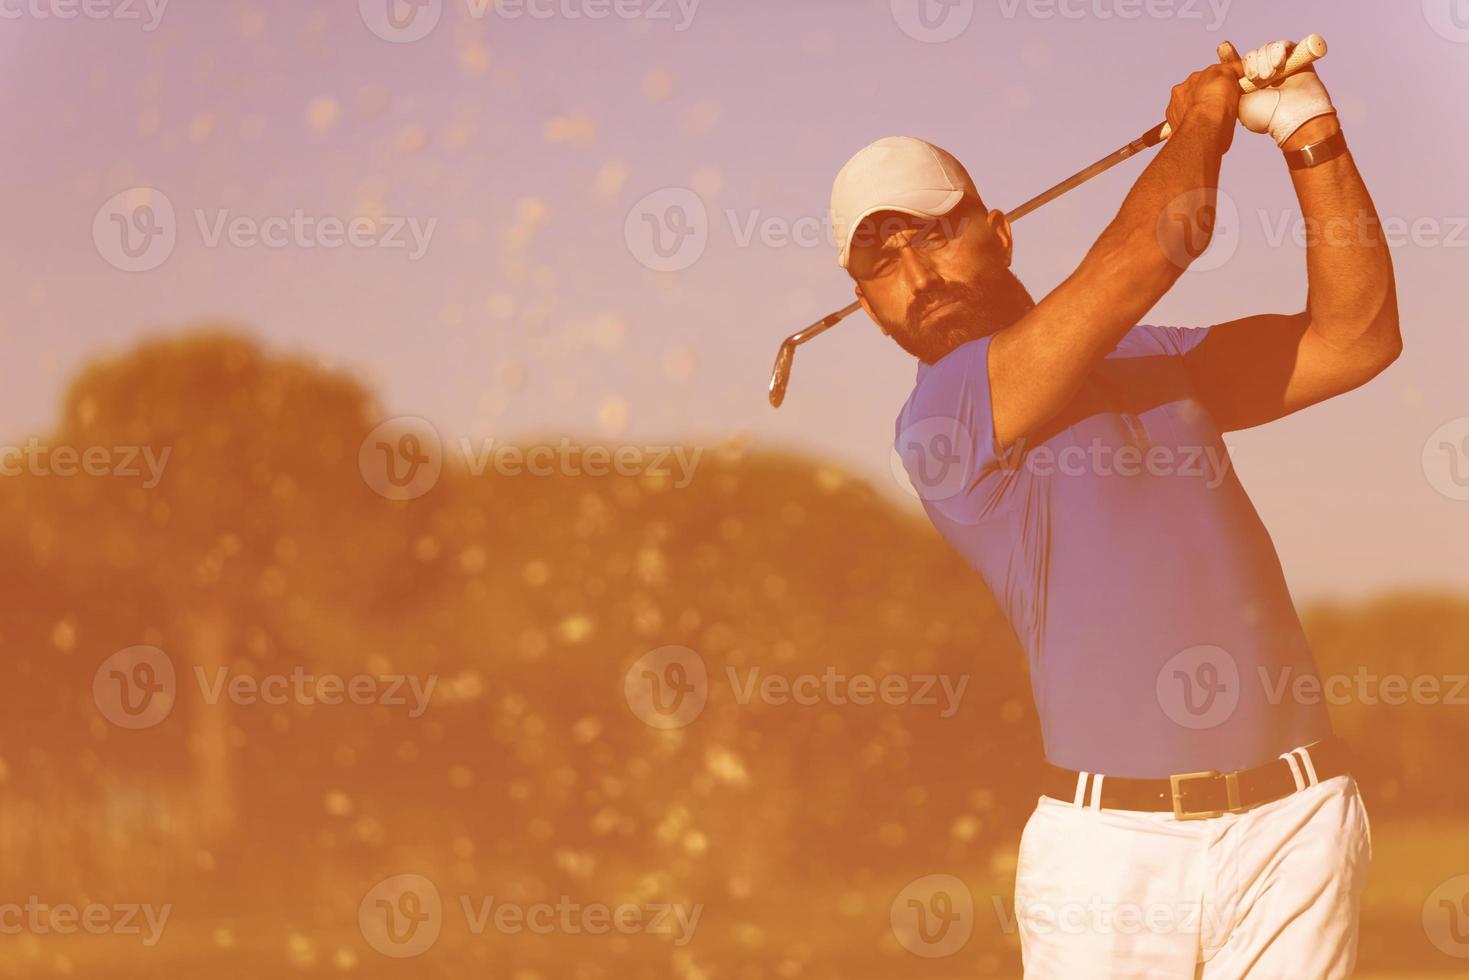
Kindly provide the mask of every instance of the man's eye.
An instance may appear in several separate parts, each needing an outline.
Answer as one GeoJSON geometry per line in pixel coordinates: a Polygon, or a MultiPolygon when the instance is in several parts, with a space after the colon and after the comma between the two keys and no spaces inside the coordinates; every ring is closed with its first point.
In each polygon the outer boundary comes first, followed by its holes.
{"type": "Polygon", "coordinates": [[[880,276],[888,274],[895,267],[896,263],[891,256],[877,259],[872,266],[872,271],[875,276],[880,276]]]}
{"type": "Polygon", "coordinates": [[[947,239],[936,226],[931,226],[915,237],[914,246],[920,249],[933,249],[942,247],[947,243],[947,239]]]}

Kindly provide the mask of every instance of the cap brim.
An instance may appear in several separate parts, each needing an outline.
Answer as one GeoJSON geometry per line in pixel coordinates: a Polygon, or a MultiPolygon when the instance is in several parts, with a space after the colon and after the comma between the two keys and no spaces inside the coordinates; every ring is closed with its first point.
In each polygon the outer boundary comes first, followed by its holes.
{"type": "Polygon", "coordinates": [[[965,190],[916,189],[885,196],[881,203],[877,203],[861,211],[848,229],[839,254],[839,265],[845,269],[848,264],[852,242],[857,230],[867,218],[884,211],[892,211],[916,217],[935,218],[943,216],[955,208],[963,198],[965,190]]]}

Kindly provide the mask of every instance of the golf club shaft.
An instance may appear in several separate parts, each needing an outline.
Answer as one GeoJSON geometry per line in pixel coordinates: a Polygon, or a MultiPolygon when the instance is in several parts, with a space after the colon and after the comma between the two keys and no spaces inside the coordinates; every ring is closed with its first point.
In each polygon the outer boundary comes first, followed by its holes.
{"type": "Polygon", "coordinates": [[[1152,128],[1137,139],[1006,213],[1007,221],[1013,221],[1031,212],[1145,149],[1156,145],[1166,138],[1163,133],[1167,128],[1167,122],[1152,128]]]}
{"type": "MultiPolygon", "coordinates": [[[[1150,129],[1137,139],[1007,213],[1007,219],[1013,221],[1029,213],[1141,151],[1167,140],[1172,134],[1171,124],[1164,122],[1150,129]]],[[[1326,54],[1326,42],[1318,35],[1313,34],[1302,40],[1293,50],[1282,71],[1282,77],[1295,74],[1326,54]]],[[[1256,91],[1257,87],[1248,78],[1241,78],[1239,84],[1244,94],[1256,91]]]]}
{"type": "MultiPolygon", "coordinates": [[[[1005,214],[1008,221],[1013,221],[1029,213],[1146,148],[1161,142],[1161,132],[1168,125],[1164,123],[1154,127],[1137,139],[1005,214]]],[[[770,382],[769,393],[771,404],[778,408],[783,400],[796,347],[820,335],[860,309],[860,302],[854,302],[803,328],[786,339],[780,348],[770,382]]]]}
{"type": "MultiPolygon", "coordinates": [[[[1172,134],[1171,125],[1165,121],[1153,127],[1136,139],[1006,213],[1007,221],[1017,220],[1147,148],[1161,144],[1172,134]]],[[[779,350],[769,386],[769,395],[772,406],[777,407],[783,402],[796,347],[819,335],[842,321],[860,308],[860,302],[853,303],[820,319],[787,338],[779,350]]],[[[1281,79],[1303,70],[1327,54],[1326,42],[1316,33],[1296,44],[1280,74],[1281,79]]],[[[1255,92],[1257,88],[1248,78],[1240,78],[1240,86],[1243,93],[1255,92]]]]}

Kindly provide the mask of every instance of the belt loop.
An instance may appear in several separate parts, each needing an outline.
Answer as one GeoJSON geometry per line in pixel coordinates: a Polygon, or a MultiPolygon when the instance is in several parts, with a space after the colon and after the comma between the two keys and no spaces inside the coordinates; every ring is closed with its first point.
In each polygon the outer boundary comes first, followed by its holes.
{"type": "Polygon", "coordinates": [[[1305,784],[1299,763],[1297,761],[1292,751],[1283,754],[1279,757],[1288,763],[1295,783],[1296,791],[1304,789],[1305,784]]]}
{"type": "Polygon", "coordinates": [[[1087,787],[1089,778],[1091,774],[1084,771],[1078,773],[1076,792],[1073,801],[1074,806],[1081,807],[1085,805],[1087,787]]]}
{"type": "Polygon", "coordinates": [[[1097,774],[1092,783],[1091,791],[1090,808],[1094,810],[1101,810],[1102,789],[1105,778],[1105,774],[1097,774]]]}
{"type": "Polygon", "coordinates": [[[1308,748],[1303,746],[1293,751],[1299,753],[1306,772],[1309,777],[1309,784],[1314,786],[1319,782],[1310,753],[1308,748]]]}

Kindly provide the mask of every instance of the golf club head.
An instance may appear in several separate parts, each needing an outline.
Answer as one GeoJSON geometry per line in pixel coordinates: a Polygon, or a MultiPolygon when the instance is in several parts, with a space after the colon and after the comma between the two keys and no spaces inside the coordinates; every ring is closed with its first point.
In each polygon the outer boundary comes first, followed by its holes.
{"type": "Polygon", "coordinates": [[[772,406],[778,408],[783,402],[790,376],[795,350],[801,344],[826,331],[860,308],[860,302],[855,302],[842,309],[832,313],[783,340],[777,355],[770,383],[769,396],[772,406]]]}
{"type": "Polygon", "coordinates": [[[773,407],[780,407],[784,399],[790,377],[796,346],[791,339],[786,339],[779,348],[769,386],[769,399],[773,407]]]}

